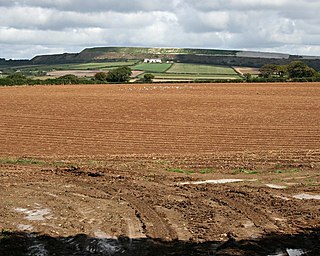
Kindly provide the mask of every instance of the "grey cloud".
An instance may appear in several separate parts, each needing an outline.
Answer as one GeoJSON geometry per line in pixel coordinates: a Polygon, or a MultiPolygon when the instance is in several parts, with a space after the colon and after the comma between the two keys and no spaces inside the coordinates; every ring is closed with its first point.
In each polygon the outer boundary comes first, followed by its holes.
{"type": "Polygon", "coordinates": [[[320,46],[320,16],[318,12],[320,5],[319,0],[279,0],[275,1],[265,0],[90,0],[24,0],[8,1],[0,0],[0,40],[1,48],[0,57],[13,57],[26,56],[31,57],[36,54],[45,52],[52,53],[67,51],[77,51],[85,47],[113,45],[117,46],[192,47],[238,49],[280,51],[298,53],[318,54],[320,46]]]}
{"type": "Polygon", "coordinates": [[[39,7],[46,8],[53,8],[58,10],[84,12],[102,12],[107,11],[126,12],[149,11],[166,11],[171,9],[175,6],[175,1],[169,0],[155,0],[151,1],[139,0],[132,0],[128,1],[124,0],[90,0],[92,1],[84,0],[22,0],[18,0],[20,1],[15,1],[10,4],[6,3],[8,1],[0,1],[0,6],[4,5],[5,6],[39,7]]]}
{"type": "Polygon", "coordinates": [[[20,7],[10,8],[0,8],[0,12],[4,14],[0,18],[0,23],[2,26],[20,29],[54,30],[64,30],[70,28],[113,28],[113,29],[120,28],[134,29],[140,27],[146,26],[156,22],[158,18],[169,16],[165,13],[156,13],[152,12],[142,13],[117,13],[113,12],[95,13],[83,13],[64,11],[60,11],[49,9],[45,9],[37,7],[32,7],[24,8],[20,7]],[[32,13],[32,16],[26,15],[28,13],[32,13]]]}

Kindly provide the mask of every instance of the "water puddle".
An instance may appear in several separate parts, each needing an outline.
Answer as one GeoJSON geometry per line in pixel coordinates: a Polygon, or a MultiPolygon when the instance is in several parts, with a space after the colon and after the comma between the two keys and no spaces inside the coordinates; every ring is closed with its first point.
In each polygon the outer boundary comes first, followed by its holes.
{"type": "Polygon", "coordinates": [[[320,200],[320,195],[315,195],[304,193],[296,195],[292,196],[297,199],[302,199],[300,200],[307,199],[307,200],[310,199],[308,200],[312,199],[316,200],[320,200]]]}
{"type": "Polygon", "coordinates": [[[267,187],[277,189],[285,189],[288,187],[279,185],[273,184],[265,184],[267,187]]]}
{"type": "Polygon", "coordinates": [[[32,231],[33,230],[33,226],[30,225],[18,224],[17,227],[19,230],[24,231],[32,231]]]}
{"type": "Polygon", "coordinates": [[[38,205],[37,209],[16,208],[15,209],[16,212],[22,213],[26,215],[25,218],[26,219],[32,221],[39,221],[48,219],[52,219],[53,217],[51,214],[51,210],[46,208],[40,208],[38,205]]]}
{"type": "Polygon", "coordinates": [[[44,245],[37,241],[36,242],[33,246],[29,247],[29,251],[28,255],[31,256],[45,256],[49,255],[49,253],[46,249],[44,245]]]}
{"type": "Polygon", "coordinates": [[[210,180],[200,181],[182,182],[178,183],[178,185],[187,185],[191,184],[193,185],[210,184],[219,184],[234,183],[248,181],[252,182],[257,180],[255,179],[251,180],[235,179],[218,179],[216,180],[210,180]]]}
{"type": "Polygon", "coordinates": [[[90,244],[87,248],[87,251],[90,252],[97,253],[101,253],[104,255],[112,255],[122,250],[111,241],[107,239],[100,239],[96,241],[93,241],[93,243],[92,243],[94,246],[90,248],[90,244]]]}
{"type": "Polygon", "coordinates": [[[286,251],[289,256],[301,256],[305,254],[303,250],[297,249],[287,249],[286,251]]]}
{"type": "Polygon", "coordinates": [[[297,249],[287,249],[284,251],[280,250],[274,254],[270,255],[267,256],[301,256],[305,255],[305,252],[303,250],[297,249]]]}

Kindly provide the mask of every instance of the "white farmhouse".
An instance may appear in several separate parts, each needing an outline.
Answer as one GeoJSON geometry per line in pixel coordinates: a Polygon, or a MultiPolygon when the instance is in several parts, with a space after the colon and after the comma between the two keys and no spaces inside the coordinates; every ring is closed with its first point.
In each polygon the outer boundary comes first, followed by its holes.
{"type": "Polygon", "coordinates": [[[160,59],[144,59],[144,63],[162,63],[162,60],[160,59]]]}

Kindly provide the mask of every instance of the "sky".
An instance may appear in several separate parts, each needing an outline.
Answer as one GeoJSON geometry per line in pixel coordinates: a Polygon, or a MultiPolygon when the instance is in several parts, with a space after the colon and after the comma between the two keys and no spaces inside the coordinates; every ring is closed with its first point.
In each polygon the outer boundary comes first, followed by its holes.
{"type": "Polygon", "coordinates": [[[175,47],[251,50],[307,55],[320,55],[320,0],[167,0],[20,0],[16,1],[0,0],[0,58],[13,59],[31,58],[36,55],[70,52],[78,52],[88,47],[109,46],[175,47]]]}

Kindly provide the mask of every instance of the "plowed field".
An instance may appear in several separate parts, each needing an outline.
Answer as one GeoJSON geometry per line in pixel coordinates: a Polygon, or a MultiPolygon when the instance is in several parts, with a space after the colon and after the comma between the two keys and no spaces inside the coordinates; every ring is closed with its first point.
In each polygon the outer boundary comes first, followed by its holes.
{"type": "Polygon", "coordinates": [[[178,84],[49,86],[0,88],[0,255],[162,255],[320,255],[320,84],[309,84],[178,84]]]}
{"type": "Polygon", "coordinates": [[[63,156],[75,155],[100,156],[111,154],[177,154],[243,151],[298,150],[312,150],[319,149],[320,141],[320,84],[221,84],[215,85],[201,84],[179,85],[168,84],[166,85],[101,85],[0,88],[0,155],[63,156]]]}

